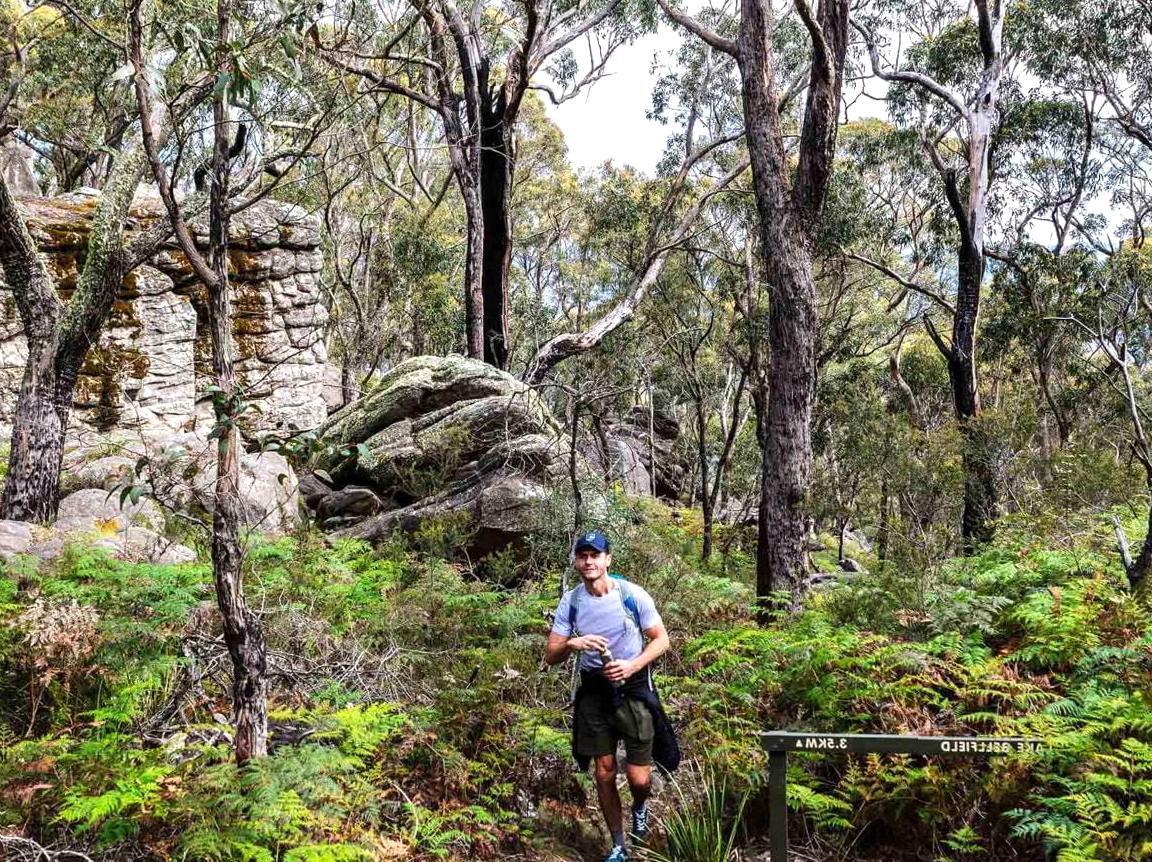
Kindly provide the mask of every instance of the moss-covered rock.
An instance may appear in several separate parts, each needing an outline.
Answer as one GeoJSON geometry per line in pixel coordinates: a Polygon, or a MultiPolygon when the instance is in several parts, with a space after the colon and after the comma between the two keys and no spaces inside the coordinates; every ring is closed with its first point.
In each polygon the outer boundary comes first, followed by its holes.
{"type": "MultiPolygon", "coordinates": [[[[507,373],[479,361],[457,356],[422,356],[409,359],[390,370],[371,393],[334,414],[320,430],[320,442],[326,449],[320,465],[341,483],[369,486],[392,508],[344,530],[348,535],[380,541],[397,529],[416,531],[429,520],[466,513],[475,536],[470,550],[482,554],[516,541],[538,527],[555,489],[565,487],[570,461],[566,435],[536,391],[507,373]],[[354,458],[341,453],[354,448],[354,458]]],[[[579,473],[585,473],[583,458],[576,459],[579,473]]]]}

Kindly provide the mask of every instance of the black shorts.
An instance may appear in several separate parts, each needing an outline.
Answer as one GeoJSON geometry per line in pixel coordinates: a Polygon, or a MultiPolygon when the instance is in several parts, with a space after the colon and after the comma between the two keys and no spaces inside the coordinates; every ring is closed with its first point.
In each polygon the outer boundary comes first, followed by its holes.
{"type": "Polygon", "coordinates": [[[579,698],[575,716],[576,752],[580,756],[596,757],[616,753],[618,741],[623,740],[628,763],[640,766],[652,764],[654,725],[651,711],[645,703],[633,698],[625,697],[619,707],[613,708],[611,699],[592,694],[579,698]]]}

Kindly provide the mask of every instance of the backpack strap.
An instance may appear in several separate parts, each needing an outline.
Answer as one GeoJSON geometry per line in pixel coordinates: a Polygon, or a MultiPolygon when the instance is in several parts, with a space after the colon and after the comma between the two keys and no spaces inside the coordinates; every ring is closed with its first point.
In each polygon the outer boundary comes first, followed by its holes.
{"type": "Polygon", "coordinates": [[[609,575],[616,581],[618,585],[623,606],[627,612],[631,614],[637,629],[642,635],[643,631],[640,621],[640,615],[637,603],[629,581],[622,576],[617,574],[609,575]]]}
{"type": "MultiPolygon", "coordinates": [[[[639,609],[629,581],[617,574],[609,574],[616,583],[618,593],[625,611],[631,616],[639,633],[643,636],[643,630],[641,626],[639,609]]],[[[581,595],[586,591],[582,583],[572,589],[569,593],[568,621],[571,637],[579,636],[576,623],[581,595]]]]}
{"type": "Polygon", "coordinates": [[[583,583],[578,583],[569,593],[568,624],[570,631],[570,637],[575,637],[579,636],[576,624],[580,595],[583,590],[583,583]]]}

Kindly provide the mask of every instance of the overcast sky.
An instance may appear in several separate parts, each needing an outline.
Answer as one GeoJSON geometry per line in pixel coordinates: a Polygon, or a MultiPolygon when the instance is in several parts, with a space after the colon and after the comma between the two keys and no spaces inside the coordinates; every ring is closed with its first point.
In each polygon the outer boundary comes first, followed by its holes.
{"type": "MultiPolygon", "coordinates": [[[[581,169],[595,168],[607,160],[635,167],[650,175],[654,172],[673,127],[649,120],[646,115],[651,106],[651,96],[657,77],[652,70],[654,57],[666,64],[679,45],[682,36],[661,20],[659,30],[617,50],[609,60],[607,76],[585,92],[557,107],[545,98],[548,114],[564,133],[572,165],[581,169]]],[[[884,115],[883,97],[887,87],[877,79],[870,79],[863,86],[870,97],[860,98],[859,85],[847,85],[845,95],[847,117],[853,120],[884,115]]],[[[688,9],[701,5],[695,0],[684,4],[688,9]]]]}
{"type": "Polygon", "coordinates": [[[657,31],[617,50],[608,62],[609,74],[586,92],[556,108],[546,99],[549,115],[562,131],[568,146],[571,163],[578,168],[595,168],[607,160],[635,167],[649,174],[653,173],[672,128],[647,119],[646,114],[651,105],[651,96],[656,77],[651,70],[654,56],[659,52],[665,54],[678,48],[679,38],[666,24],[657,31]]]}

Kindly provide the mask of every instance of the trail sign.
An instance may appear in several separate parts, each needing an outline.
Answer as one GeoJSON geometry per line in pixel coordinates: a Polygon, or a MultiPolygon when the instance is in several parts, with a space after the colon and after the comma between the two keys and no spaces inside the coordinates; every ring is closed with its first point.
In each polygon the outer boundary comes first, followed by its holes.
{"type": "Polygon", "coordinates": [[[789,753],[903,753],[925,756],[986,757],[1038,752],[1043,749],[1042,740],[1016,737],[960,737],[860,734],[839,734],[770,731],[762,733],[763,744],[769,755],[770,862],[787,862],[787,809],[786,796],[787,758],[789,753]]]}

